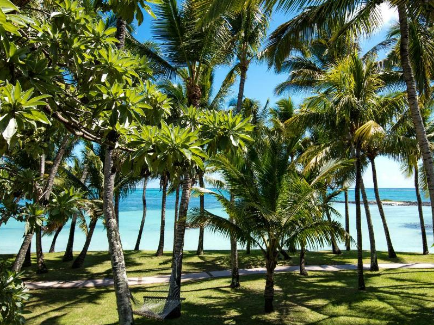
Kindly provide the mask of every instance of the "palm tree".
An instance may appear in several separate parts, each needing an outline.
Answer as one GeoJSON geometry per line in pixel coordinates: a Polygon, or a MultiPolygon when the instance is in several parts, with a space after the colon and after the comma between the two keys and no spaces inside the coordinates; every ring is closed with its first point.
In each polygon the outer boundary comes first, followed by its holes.
{"type": "Polygon", "coordinates": [[[146,191],[148,182],[150,175],[149,171],[146,170],[144,174],[143,183],[142,202],[143,206],[143,210],[141,222],[139,229],[139,231],[134,250],[137,251],[140,249],[140,244],[145,223],[147,210],[146,191]]]}
{"type": "Polygon", "coordinates": [[[329,177],[339,164],[333,163],[326,164],[315,177],[310,178],[299,174],[294,168],[289,168],[289,153],[292,148],[288,149],[286,144],[280,136],[270,132],[250,148],[250,153],[238,165],[221,154],[212,160],[212,164],[219,168],[224,177],[230,191],[235,196],[235,200],[228,199],[223,193],[211,192],[222,203],[228,214],[232,216],[236,223],[215,215],[207,211],[203,217],[199,212],[192,216],[192,222],[206,222],[207,226],[220,231],[228,235],[235,234],[239,240],[245,241],[250,240],[261,249],[264,256],[267,272],[264,294],[265,298],[265,313],[274,311],[273,301],[274,297],[274,270],[277,264],[277,259],[281,246],[296,242],[322,243],[329,242],[330,231],[335,231],[335,235],[344,238],[344,232],[337,223],[327,221],[322,219],[322,213],[316,200],[319,189],[325,177],[329,177]]]}

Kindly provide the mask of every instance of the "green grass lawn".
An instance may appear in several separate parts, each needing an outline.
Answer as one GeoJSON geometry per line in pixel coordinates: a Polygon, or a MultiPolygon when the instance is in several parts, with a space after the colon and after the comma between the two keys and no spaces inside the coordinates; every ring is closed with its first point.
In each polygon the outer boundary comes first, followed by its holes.
{"type": "MultiPolygon", "coordinates": [[[[57,253],[45,254],[46,264],[50,271],[40,275],[36,274],[36,261],[33,253],[33,266],[25,269],[25,279],[38,281],[53,280],[97,279],[111,276],[111,266],[108,252],[89,252],[82,269],[71,269],[72,262],[62,263],[63,253],[57,253]]],[[[146,276],[166,274],[170,274],[171,258],[171,253],[167,253],[161,257],[154,257],[154,252],[134,251],[125,251],[125,257],[129,276],[146,276]]],[[[184,251],[183,272],[187,273],[230,269],[229,251],[206,251],[203,256],[197,256],[194,251],[184,251]]],[[[311,265],[324,264],[356,264],[356,251],[343,251],[342,255],[334,255],[329,252],[307,252],[307,263],[311,265]]],[[[389,263],[393,262],[406,263],[434,263],[434,256],[411,253],[398,253],[398,259],[389,259],[386,252],[378,252],[378,263],[389,263]]],[[[259,251],[255,250],[250,255],[246,255],[244,251],[240,251],[240,268],[248,268],[264,266],[263,257],[259,251]]],[[[295,253],[290,261],[281,260],[278,265],[297,265],[299,260],[295,253]]],[[[370,252],[364,252],[364,262],[369,264],[370,252]]]]}
{"type": "MultiPolygon", "coordinates": [[[[356,275],[355,271],[327,272],[311,272],[309,277],[302,277],[294,273],[277,274],[275,280],[276,294],[275,303],[276,311],[268,315],[263,315],[263,292],[265,281],[263,275],[241,277],[242,287],[236,290],[228,288],[229,278],[223,278],[184,283],[181,295],[187,299],[183,304],[183,316],[179,319],[165,321],[169,324],[207,325],[228,324],[352,324],[397,324],[432,325],[434,317],[434,270],[401,270],[384,270],[376,273],[366,272],[367,291],[363,292],[356,290],[356,275]]],[[[96,288],[94,289],[55,289],[31,292],[32,298],[25,308],[32,313],[26,315],[28,325],[95,325],[116,324],[117,317],[115,296],[112,288],[96,288]]],[[[133,294],[139,303],[146,291],[164,289],[158,286],[132,287],[133,294]]],[[[154,324],[161,323],[136,316],[136,324],[154,324]]]]}

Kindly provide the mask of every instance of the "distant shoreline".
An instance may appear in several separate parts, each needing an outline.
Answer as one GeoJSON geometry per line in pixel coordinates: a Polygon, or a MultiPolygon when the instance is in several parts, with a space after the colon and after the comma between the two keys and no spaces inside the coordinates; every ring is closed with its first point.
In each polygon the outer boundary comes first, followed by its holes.
{"type": "MultiPolygon", "coordinates": [[[[415,201],[390,201],[386,200],[388,201],[382,201],[382,204],[388,206],[417,206],[417,202],[415,201]]],[[[430,206],[430,202],[422,202],[422,205],[425,206],[430,206]]],[[[373,205],[377,204],[376,201],[368,201],[369,204],[373,205]]],[[[345,203],[345,201],[338,200],[340,201],[334,201],[332,202],[339,203],[345,203]]],[[[350,201],[347,203],[354,204],[355,204],[355,201],[350,201]]]]}

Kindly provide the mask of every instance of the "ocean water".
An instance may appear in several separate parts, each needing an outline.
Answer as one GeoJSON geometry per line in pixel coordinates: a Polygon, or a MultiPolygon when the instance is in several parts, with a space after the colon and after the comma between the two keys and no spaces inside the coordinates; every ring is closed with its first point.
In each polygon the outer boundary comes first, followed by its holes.
{"type": "MultiPolygon", "coordinates": [[[[416,206],[384,206],[386,216],[392,240],[396,251],[415,252],[421,252],[422,244],[420,233],[419,220],[416,206]]],[[[142,215],[142,189],[137,189],[120,202],[120,231],[123,248],[128,250],[134,248],[142,215]]],[[[161,200],[161,192],[157,189],[147,189],[147,215],[140,248],[147,250],[156,250],[158,245],[160,228],[161,200]]],[[[11,219],[7,224],[0,227],[0,254],[9,254],[16,253],[20,247],[24,230],[24,224],[11,219]]],[[[172,251],[175,195],[171,194],[167,198],[165,240],[165,250],[172,251]]],[[[414,189],[380,189],[381,199],[400,201],[416,201],[414,189]]],[[[370,205],[371,214],[373,219],[377,249],[382,251],[387,249],[382,223],[376,205],[370,205]]],[[[205,250],[222,249],[230,249],[229,239],[217,233],[205,231],[204,246],[205,250]]],[[[101,219],[97,224],[89,250],[107,250],[108,246],[106,234],[101,219]]],[[[197,246],[199,233],[198,229],[187,229],[185,237],[185,250],[195,250],[197,246]]],[[[218,215],[226,216],[219,203],[214,197],[207,195],[205,200],[206,209],[218,215]]],[[[430,206],[423,207],[429,247],[433,244],[432,221],[430,206]]],[[[56,251],[61,251],[65,249],[69,232],[69,224],[67,224],[59,235],[56,245],[56,251]]],[[[77,227],[75,236],[74,251],[80,251],[85,241],[85,234],[77,227]]],[[[362,209],[363,216],[362,223],[363,227],[362,231],[364,240],[363,249],[369,249],[369,240],[364,209],[362,209]]],[[[350,203],[350,234],[355,239],[355,205],[350,203]]],[[[334,216],[335,219],[343,223],[344,209],[344,203],[334,203],[335,208],[342,216],[334,216]]],[[[43,236],[43,251],[48,251],[52,240],[52,236],[43,236]]],[[[193,196],[190,203],[190,208],[199,207],[199,198],[193,196]]],[[[375,200],[373,189],[367,189],[368,200],[375,200]]],[[[349,190],[349,200],[354,201],[354,190],[349,190]]],[[[336,200],[344,200],[343,194],[336,200]]],[[[32,251],[36,247],[33,242],[32,251]]],[[[433,247],[430,252],[434,252],[433,247]]]]}

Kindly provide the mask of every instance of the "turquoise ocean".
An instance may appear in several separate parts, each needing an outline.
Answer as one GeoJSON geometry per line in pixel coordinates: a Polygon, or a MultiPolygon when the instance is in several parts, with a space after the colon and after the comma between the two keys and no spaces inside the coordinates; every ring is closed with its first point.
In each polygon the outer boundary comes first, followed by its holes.
{"type": "MultiPolygon", "coordinates": [[[[417,206],[384,206],[386,216],[392,240],[396,251],[415,252],[421,252],[422,245],[417,206]]],[[[123,249],[130,250],[134,248],[142,215],[142,189],[137,189],[121,200],[120,209],[120,230],[123,249]]],[[[147,189],[147,214],[144,231],[140,248],[146,250],[156,250],[158,245],[160,226],[161,202],[161,193],[159,189],[147,189]]],[[[21,244],[21,240],[24,230],[24,224],[11,219],[7,224],[0,227],[0,254],[12,254],[17,252],[21,244]]],[[[396,201],[416,201],[415,190],[410,188],[384,188],[380,190],[381,199],[396,201]]],[[[165,250],[172,251],[175,195],[171,194],[167,200],[165,238],[165,250]]],[[[229,239],[218,234],[206,230],[204,242],[204,249],[209,250],[230,249],[229,239]]],[[[370,205],[375,231],[375,237],[378,250],[387,250],[382,224],[376,205],[370,205]]],[[[95,251],[108,249],[107,239],[102,220],[99,220],[89,249],[95,251]]],[[[196,250],[199,234],[197,229],[188,229],[185,238],[185,250],[196,250]]],[[[211,196],[207,195],[205,199],[206,209],[218,215],[225,216],[225,213],[216,199],[211,196]]],[[[429,246],[433,245],[432,222],[431,212],[429,206],[423,206],[429,246]]],[[[61,251],[65,249],[69,232],[69,223],[63,229],[58,238],[56,245],[56,251],[61,251]]],[[[77,228],[75,237],[74,250],[80,251],[85,241],[85,236],[81,229],[77,228]]],[[[350,233],[355,239],[355,205],[350,203],[350,233]]],[[[363,208],[363,249],[369,249],[368,232],[363,208]]],[[[334,207],[342,216],[335,216],[336,221],[344,222],[344,203],[334,203],[334,207]]],[[[43,251],[48,251],[52,240],[52,236],[43,236],[43,251]]],[[[190,204],[190,208],[198,207],[200,198],[192,197],[190,204]]],[[[367,189],[368,199],[375,200],[373,189],[367,189]]],[[[354,191],[350,189],[349,194],[350,201],[354,201],[354,191]]],[[[337,200],[344,200],[343,193],[337,200]]],[[[33,242],[32,251],[36,247],[33,242]]],[[[430,252],[434,252],[433,247],[430,252]]]]}

